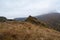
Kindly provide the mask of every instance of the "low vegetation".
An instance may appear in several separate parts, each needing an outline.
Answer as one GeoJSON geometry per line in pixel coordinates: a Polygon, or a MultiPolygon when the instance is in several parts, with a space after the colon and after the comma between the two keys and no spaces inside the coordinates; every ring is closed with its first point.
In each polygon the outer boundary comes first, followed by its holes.
{"type": "Polygon", "coordinates": [[[34,21],[35,20],[38,20],[36,18],[34,19],[33,17],[34,20],[30,19],[30,18],[29,16],[28,20],[23,21],[25,22],[16,21],[12,21],[0,22],[0,40],[60,40],[60,32],[57,31],[52,29],[46,28],[44,24],[42,23],[41,25],[41,21],[39,25],[35,23],[39,22],[38,21],[34,21]],[[32,21],[27,21],[29,20],[30,20],[32,21]],[[33,23],[31,22],[33,21],[33,23]]]}
{"type": "Polygon", "coordinates": [[[60,40],[60,32],[56,31],[55,30],[46,28],[42,26],[40,27],[41,26],[37,26],[27,22],[3,22],[5,23],[0,23],[0,40],[60,40]]]}

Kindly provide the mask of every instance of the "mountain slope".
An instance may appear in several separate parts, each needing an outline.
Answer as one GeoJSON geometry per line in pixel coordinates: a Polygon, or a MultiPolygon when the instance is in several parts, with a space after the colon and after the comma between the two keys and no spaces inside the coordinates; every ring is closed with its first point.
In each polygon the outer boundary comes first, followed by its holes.
{"type": "MultiPolygon", "coordinates": [[[[46,14],[37,16],[34,16],[41,21],[45,23],[50,27],[48,28],[52,28],[58,31],[60,31],[60,13],[50,13],[46,14]]],[[[22,18],[17,18],[21,21],[22,21],[26,19],[27,18],[20,19],[22,18]]]]}
{"type": "Polygon", "coordinates": [[[20,21],[22,22],[16,21],[12,21],[0,22],[0,40],[60,40],[60,32],[57,31],[52,29],[47,28],[40,23],[39,23],[41,21],[37,21],[39,20],[33,17],[29,16],[24,22],[20,21]],[[35,24],[38,23],[40,24],[35,24]],[[33,22],[33,23],[32,24],[32,22],[33,22]]]}
{"type": "Polygon", "coordinates": [[[43,26],[39,26],[32,24],[28,22],[3,22],[5,23],[0,23],[0,40],[60,40],[60,32],[56,31],[52,29],[49,29],[43,26]]]}
{"type": "Polygon", "coordinates": [[[46,23],[48,23],[46,24],[52,28],[56,29],[56,30],[60,31],[60,14],[58,13],[49,13],[51,14],[40,15],[42,16],[37,16],[38,19],[46,23]]]}

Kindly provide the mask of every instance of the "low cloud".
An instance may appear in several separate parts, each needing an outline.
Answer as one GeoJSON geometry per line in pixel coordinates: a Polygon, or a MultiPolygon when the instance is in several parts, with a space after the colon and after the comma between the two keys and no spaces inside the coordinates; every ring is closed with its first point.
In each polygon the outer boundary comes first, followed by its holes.
{"type": "Polygon", "coordinates": [[[8,18],[23,17],[27,17],[26,16],[30,15],[34,16],[43,14],[47,12],[54,11],[60,12],[60,8],[59,10],[60,6],[60,0],[0,0],[0,16],[6,16],[8,18]]]}

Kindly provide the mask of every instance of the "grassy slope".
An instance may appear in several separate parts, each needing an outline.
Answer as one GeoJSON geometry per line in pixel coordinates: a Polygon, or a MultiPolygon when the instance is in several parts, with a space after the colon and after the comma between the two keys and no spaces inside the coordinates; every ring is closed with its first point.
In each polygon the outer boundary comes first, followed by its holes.
{"type": "Polygon", "coordinates": [[[37,26],[27,22],[3,22],[5,23],[0,23],[0,40],[60,40],[60,32],[56,31],[55,30],[46,28],[41,25],[42,26],[37,26]]]}

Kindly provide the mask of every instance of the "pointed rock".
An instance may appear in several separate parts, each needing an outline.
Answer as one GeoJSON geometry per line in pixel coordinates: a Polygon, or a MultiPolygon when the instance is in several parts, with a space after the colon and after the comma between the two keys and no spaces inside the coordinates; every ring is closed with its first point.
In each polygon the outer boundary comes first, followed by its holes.
{"type": "Polygon", "coordinates": [[[34,24],[40,24],[40,22],[37,18],[30,16],[24,21],[30,22],[34,24]]]}

